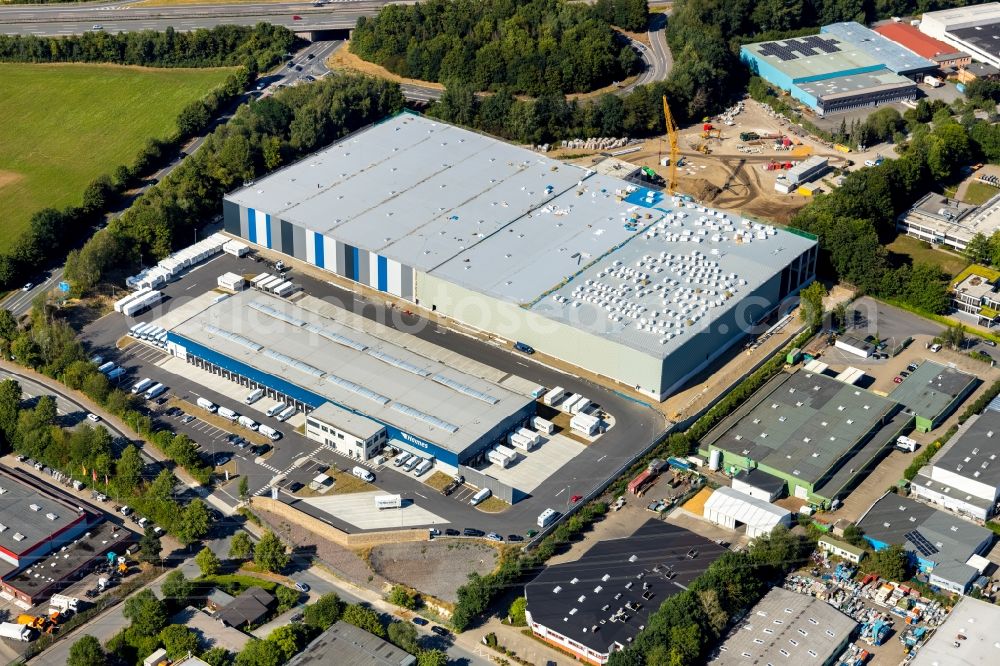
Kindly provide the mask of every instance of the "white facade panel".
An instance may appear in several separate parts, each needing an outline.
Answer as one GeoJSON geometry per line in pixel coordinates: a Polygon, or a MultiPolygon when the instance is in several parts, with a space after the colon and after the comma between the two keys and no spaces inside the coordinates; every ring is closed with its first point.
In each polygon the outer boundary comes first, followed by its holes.
{"type": "Polygon", "coordinates": [[[402,268],[399,262],[389,259],[387,262],[387,291],[391,294],[402,297],[402,268]]]}
{"type": "Polygon", "coordinates": [[[312,265],[316,265],[316,237],[320,235],[315,232],[307,229],[305,230],[306,238],[305,246],[306,254],[306,261],[312,265]]]}
{"type": "Polygon", "coordinates": [[[998,488],[940,467],[934,466],[931,471],[931,478],[935,481],[950,486],[958,492],[972,495],[979,498],[994,501],[998,498],[998,488]]]}
{"type": "Polygon", "coordinates": [[[268,224],[269,216],[261,211],[256,211],[255,218],[255,231],[258,244],[270,247],[270,244],[267,243],[268,233],[268,224]]]}
{"type": "Polygon", "coordinates": [[[339,272],[340,268],[339,264],[336,243],[334,239],[325,236],[323,237],[324,259],[324,268],[333,272],[339,272]]]}
{"type": "MultiPolygon", "coordinates": [[[[379,284],[378,275],[378,264],[379,258],[377,254],[373,252],[368,252],[368,277],[367,284],[372,287],[377,289],[379,284]]],[[[359,249],[359,253],[364,251],[359,249]]]]}

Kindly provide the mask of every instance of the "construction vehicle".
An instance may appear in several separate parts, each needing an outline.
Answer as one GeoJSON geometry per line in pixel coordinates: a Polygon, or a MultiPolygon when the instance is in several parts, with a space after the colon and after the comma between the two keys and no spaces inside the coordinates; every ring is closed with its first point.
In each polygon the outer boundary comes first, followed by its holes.
{"type": "Polygon", "coordinates": [[[706,155],[711,152],[709,147],[707,141],[703,141],[698,144],[695,148],[698,152],[706,155]]]}
{"type": "Polygon", "coordinates": [[[722,139],[721,128],[716,128],[709,123],[703,124],[703,129],[701,135],[702,139],[712,139],[710,138],[722,139]]]}
{"type": "Polygon", "coordinates": [[[672,196],[675,192],[677,182],[676,177],[676,173],[679,157],[678,139],[677,135],[678,131],[677,127],[672,117],[665,94],[662,99],[666,131],[669,147],[669,176],[667,180],[667,193],[672,196]]]}
{"type": "Polygon", "coordinates": [[[49,601],[49,614],[56,612],[64,614],[78,611],[79,599],[59,594],[54,594],[49,601]]]}
{"type": "Polygon", "coordinates": [[[26,626],[39,632],[50,634],[54,632],[56,628],[56,623],[58,620],[58,613],[56,613],[56,621],[53,621],[50,616],[37,616],[26,614],[19,615],[17,619],[17,623],[26,626]]]}

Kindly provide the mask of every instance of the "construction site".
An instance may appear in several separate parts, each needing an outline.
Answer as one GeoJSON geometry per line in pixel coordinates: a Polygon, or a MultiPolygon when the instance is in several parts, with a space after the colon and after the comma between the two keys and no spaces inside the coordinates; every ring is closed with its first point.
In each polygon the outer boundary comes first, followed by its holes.
{"type": "MultiPolygon", "coordinates": [[[[846,152],[844,147],[835,147],[811,136],[799,127],[757,102],[748,99],[730,107],[721,115],[675,131],[676,151],[675,188],[678,193],[689,195],[702,204],[726,211],[787,224],[795,213],[811,200],[811,194],[829,190],[836,186],[837,170],[863,166],[867,160],[876,159],[875,154],[846,152]],[[814,155],[827,159],[826,173],[815,181],[810,195],[800,194],[794,186],[788,195],[775,190],[775,185],[779,177],[814,155]]],[[[648,180],[650,171],[662,178],[669,190],[671,143],[670,136],[662,136],[613,151],[614,157],[637,166],[648,180]]],[[[599,163],[607,159],[607,152],[581,156],[579,149],[561,149],[550,154],[558,159],[561,154],[575,156],[570,161],[581,166],[600,169],[599,163]]]]}

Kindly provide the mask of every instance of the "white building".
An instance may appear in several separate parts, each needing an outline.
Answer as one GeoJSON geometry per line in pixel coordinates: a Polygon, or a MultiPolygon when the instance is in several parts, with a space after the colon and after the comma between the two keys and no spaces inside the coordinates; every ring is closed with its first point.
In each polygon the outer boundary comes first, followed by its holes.
{"type": "Polygon", "coordinates": [[[952,45],[958,50],[967,52],[976,60],[1000,68],[1000,3],[993,2],[984,4],[977,4],[938,11],[923,14],[919,28],[923,33],[952,45]]]}
{"type": "Polygon", "coordinates": [[[763,500],[750,496],[728,487],[720,487],[713,492],[706,502],[704,508],[704,517],[715,524],[734,530],[742,525],[746,525],[747,535],[752,538],[771,533],[779,524],[791,527],[791,512],[763,500]]]}
{"type": "Polygon", "coordinates": [[[994,514],[1000,494],[1000,413],[989,410],[968,421],[963,429],[948,442],[931,463],[920,470],[911,485],[914,495],[956,512],[984,520],[994,514]]]}
{"type": "Polygon", "coordinates": [[[367,460],[375,456],[387,443],[386,429],[383,425],[362,415],[341,408],[331,403],[325,403],[307,416],[305,433],[308,438],[327,445],[343,455],[361,460],[367,460]]]}

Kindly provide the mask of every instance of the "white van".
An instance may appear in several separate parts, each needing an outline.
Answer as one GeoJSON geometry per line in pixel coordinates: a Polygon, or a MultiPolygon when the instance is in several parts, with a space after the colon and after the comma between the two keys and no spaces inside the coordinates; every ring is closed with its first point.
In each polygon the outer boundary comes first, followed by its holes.
{"type": "Polygon", "coordinates": [[[403,469],[408,472],[413,470],[423,459],[419,456],[414,455],[403,465],[403,469]]]}
{"type": "Polygon", "coordinates": [[[269,437],[272,441],[276,441],[282,437],[282,433],[266,425],[261,424],[263,425],[259,425],[259,432],[269,437]]]}
{"type": "Polygon", "coordinates": [[[245,404],[250,405],[262,398],[264,394],[264,389],[258,388],[253,391],[249,394],[245,400],[245,404]]]}
{"type": "Polygon", "coordinates": [[[236,422],[240,415],[234,411],[226,407],[219,407],[217,411],[218,415],[229,420],[232,422],[236,422]]]}
{"type": "Polygon", "coordinates": [[[196,402],[197,406],[208,411],[208,412],[213,413],[217,410],[217,406],[209,400],[203,397],[199,397],[196,402]]]}
{"type": "Polygon", "coordinates": [[[484,501],[491,496],[492,492],[489,488],[483,488],[474,495],[469,501],[469,505],[475,506],[479,504],[484,501]]]}
{"type": "Polygon", "coordinates": [[[428,471],[433,467],[433,461],[425,459],[418,464],[414,470],[414,475],[418,477],[421,476],[428,471]]]}
{"type": "Polygon", "coordinates": [[[394,466],[399,467],[406,463],[412,456],[410,452],[403,451],[394,459],[393,464],[394,466]]]}
{"type": "Polygon", "coordinates": [[[158,383],[148,389],[145,394],[146,399],[150,400],[155,398],[159,396],[164,393],[168,388],[161,383],[158,383]]]}
{"type": "Polygon", "coordinates": [[[144,391],[153,385],[153,381],[148,378],[143,378],[132,387],[131,392],[133,394],[138,394],[144,391]]]}
{"type": "Polygon", "coordinates": [[[288,406],[278,414],[274,417],[281,422],[285,421],[289,418],[297,413],[297,408],[293,406],[288,406]]]}
{"type": "Polygon", "coordinates": [[[266,411],[266,415],[269,417],[273,417],[277,414],[283,410],[288,406],[283,402],[278,402],[266,411]]]}
{"type": "Polygon", "coordinates": [[[357,477],[367,482],[371,483],[375,481],[375,477],[373,473],[368,470],[364,468],[359,466],[355,466],[352,470],[352,474],[357,477]]]}
{"type": "Polygon", "coordinates": [[[249,417],[244,415],[238,418],[238,423],[242,426],[251,430],[252,431],[257,431],[259,424],[249,417]]]}

